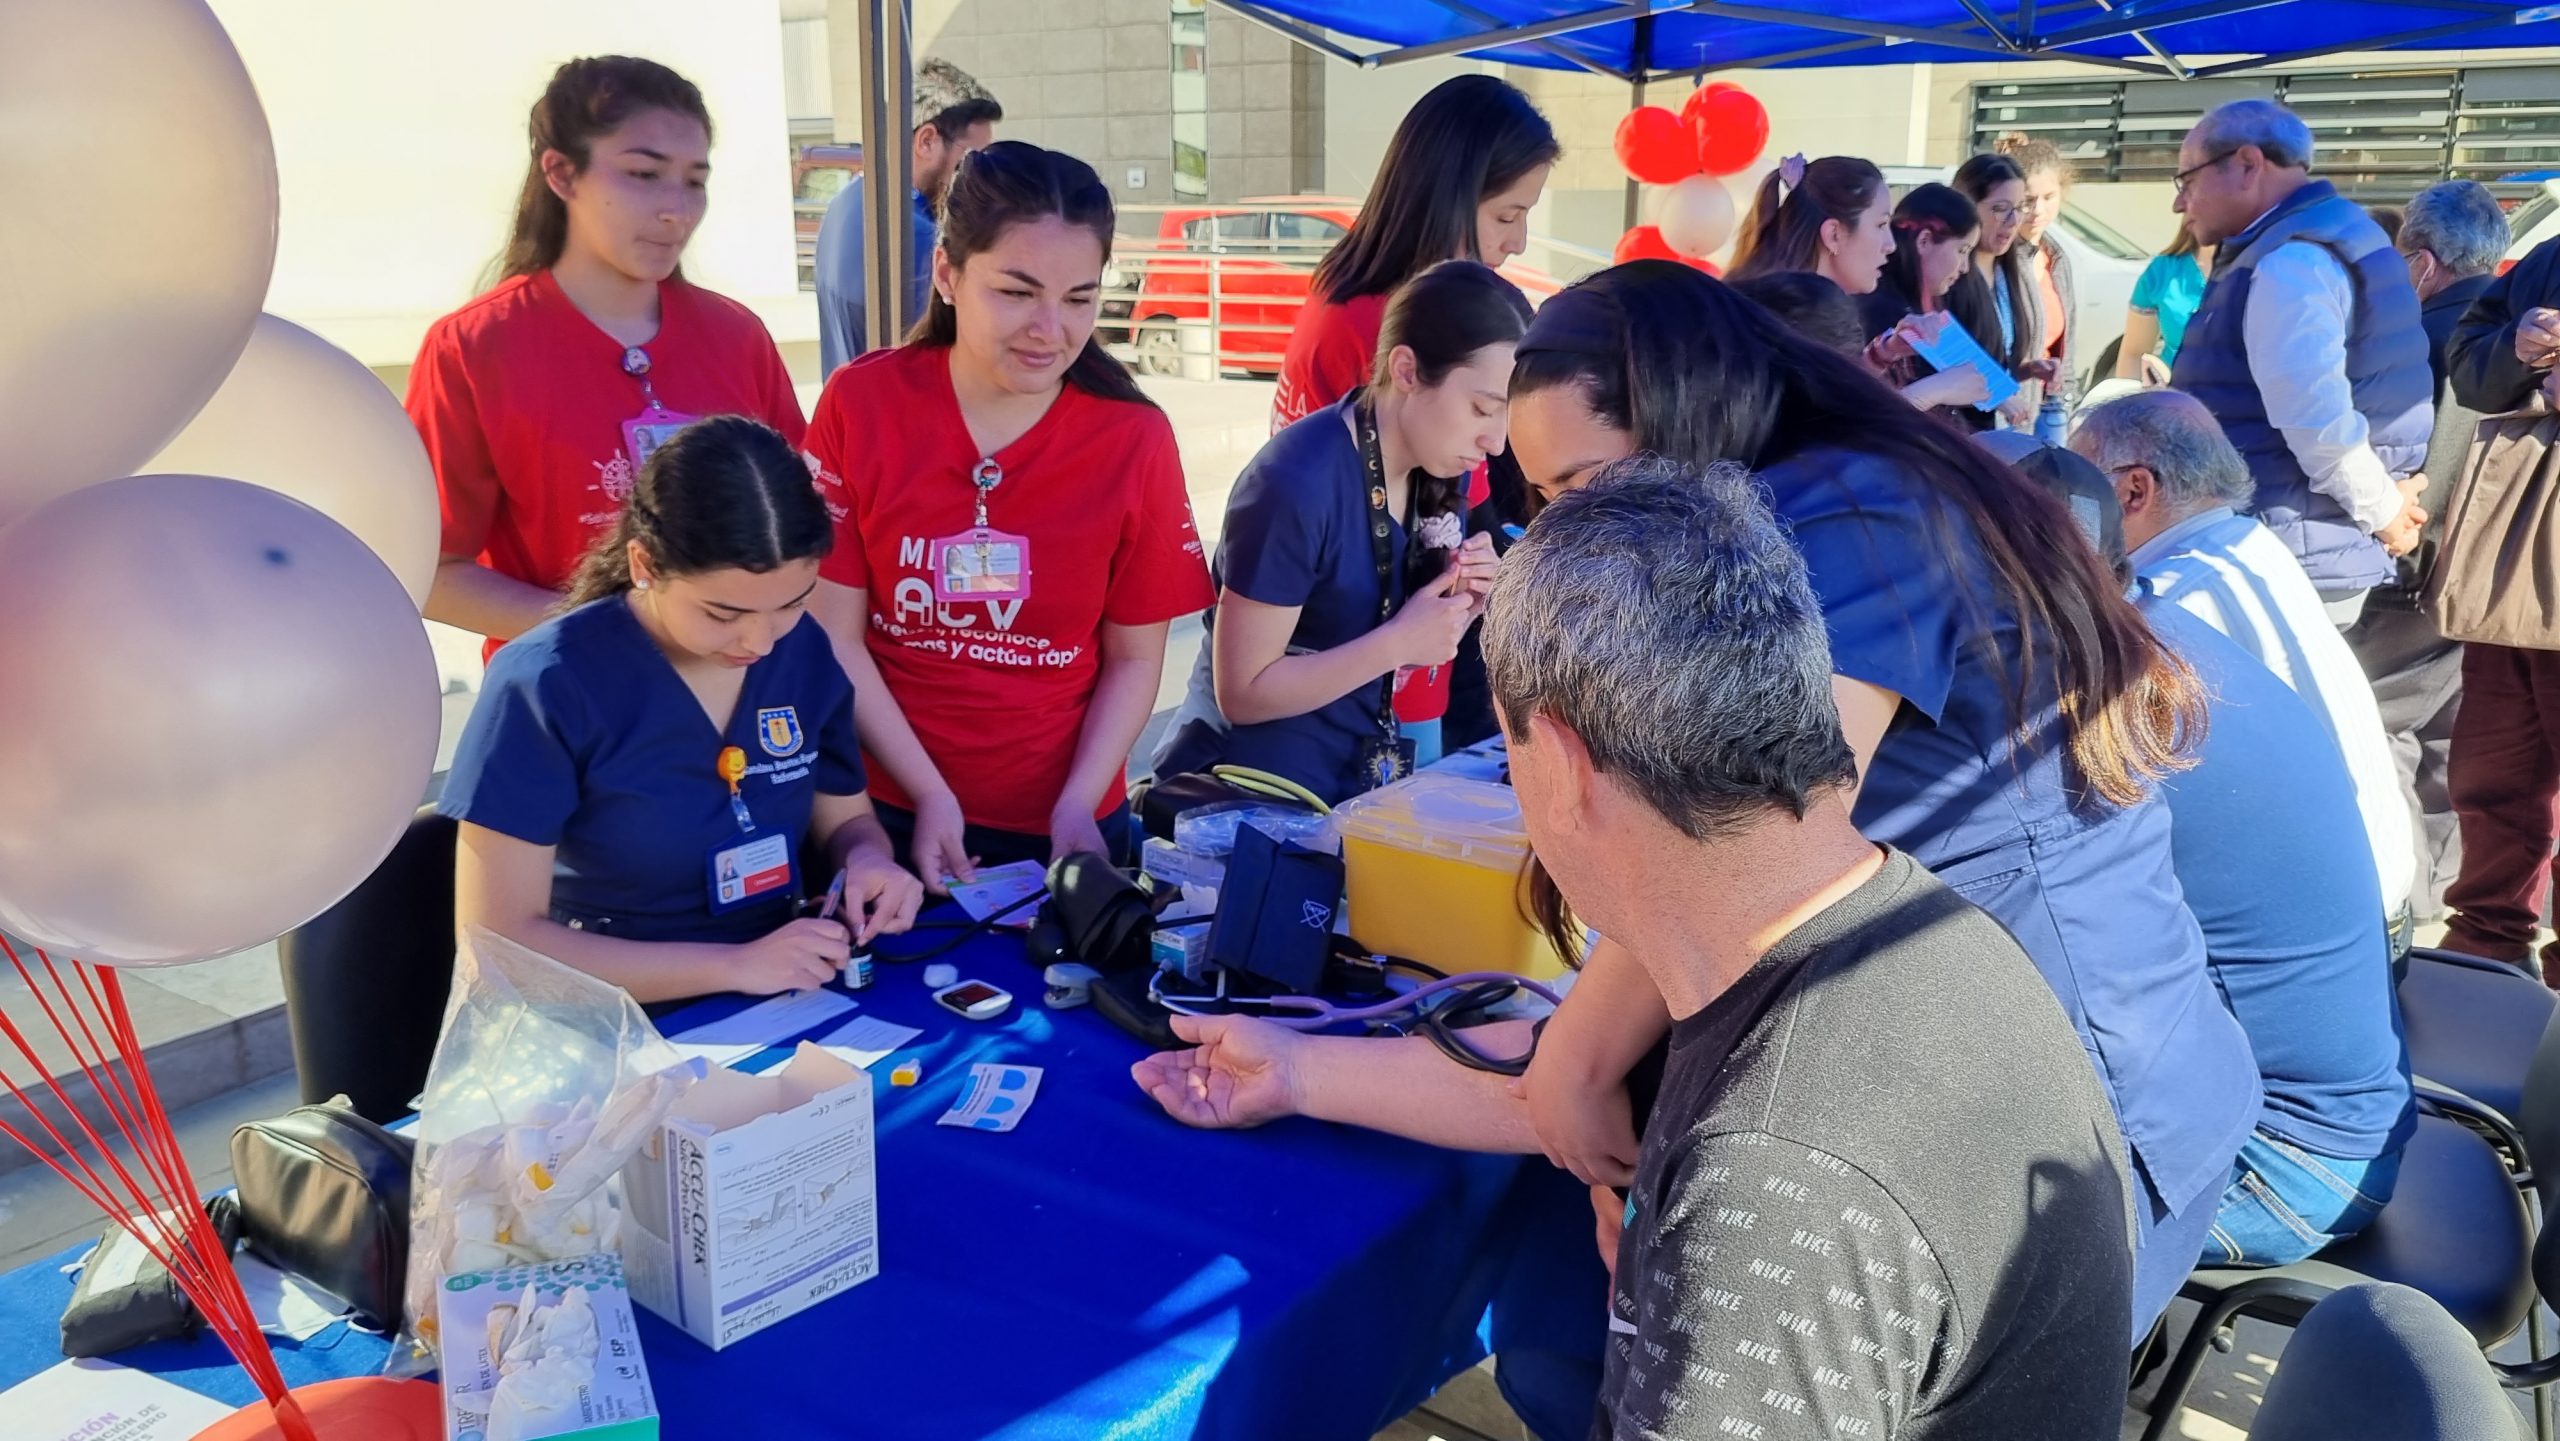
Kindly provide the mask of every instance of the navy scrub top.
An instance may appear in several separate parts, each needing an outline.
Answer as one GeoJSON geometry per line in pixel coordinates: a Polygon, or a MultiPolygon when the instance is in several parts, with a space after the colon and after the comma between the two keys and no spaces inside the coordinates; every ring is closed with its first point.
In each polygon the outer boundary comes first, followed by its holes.
{"type": "MultiPolygon", "coordinates": [[[[1883,688],[1904,698],[1872,761],[1852,816],[1867,837],[1905,850],[2007,927],[2054,988],[2097,1068],[2152,1201],[2172,1215],[2213,1208],[2261,1108],[2260,1080],[2247,1038],[2214,990],[2201,935],[2172,870],[2171,815],[2158,795],[2128,808],[2074,804],[2057,689],[2049,669],[2031,679],[2019,728],[2005,676],[2019,668],[2022,628],[1987,585],[1989,569],[1968,519],[1887,461],[1827,448],[1800,453],[1761,471],[1777,512],[1790,524],[1824,611],[1835,673],[1883,688]]],[[[2049,666],[2053,643],[2040,640],[2037,654],[2049,666]]]]}
{"type": "Polygon", "coordinates": [[[2172,817],[2177,874],[2205,938],[2211,975],[2249,1038],[2267,1091],[2259,1129],[2318,1155],[2359,1162],[2398,1151],[2415,1127],[2408,1057],[2397,1019],[2383,906],[2350,774],[2323,718],[2292,688],[2231,639],[2180,607],[2145,597],[2141,609],[2163,641],[2193,666],[2212,698],[2209,728],[2189,769],[2162,782],[2172,817]]]}
{"type": "MultiPolygon", "coordinates": [[[[1378,626],[1379,586],[1368,534],[1369,512],[1364,464],[1349,424],[1357,393],[1303,417],[1274,436],[1244,469],[1230,495],[1214,566],[1218,586],[1267,605],[1301,608],[1288,653],[1313,654],[1356,640],[1378,626]]],[[[1201,646],[1188,694],[1156,762],[1158,775],[1173,775],[1220,764],[1240,765],[1287,777],[1332,803],[1365,789],[1358,765],[1365,741],[1377,734],[1381,695],[1391,678],[1369,683],[1311,712],[1260,724],[1230,726],[1217,707],[1212,668],[1213,636],[1201,646]]],[[[1390,521],[1390,581],[1401,604],[1407,535],[1401,522],[1390,521]]],[[[1204,615],[1204,629],[1214,628],[1214,609],[1204,615]]]]}
{"type": "Polygon", "coordinates": [[[710,855],[740,834],[716,760],[723,746],[737,745],[749,759],[741,790],[758,832],[790,836],[795,854],[809,831],[816,795],[859,795],[866,784],[854,726],[852,689],[820,624],[807,616],[749,669],[726,734],[720,732],[620,595],[588,603],[539,625],[497,652],[459,744],[439,807],[443,814],[537,845],[556,847],[551,918],[623,939],[739,943],[765,935],[792,917],[797,887],[719,915],[711,912],[710,855]]]}

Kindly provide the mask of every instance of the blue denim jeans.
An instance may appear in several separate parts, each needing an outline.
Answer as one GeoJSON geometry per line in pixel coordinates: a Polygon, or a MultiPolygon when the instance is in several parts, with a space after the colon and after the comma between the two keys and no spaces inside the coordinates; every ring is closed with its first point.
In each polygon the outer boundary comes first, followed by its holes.
{"type": "Polygon", "coordinates": [[[2323,1156],[2257,1130],[2246,1143],[2222,1199],[2202,1257],[2205,1266],[2248,1267],[2284,1265],[2308,1257],[2334,1241],[2350,1236],[2367,1226],[2394,1190],[2400,1162],[2399,1152],[2360,1162],[2323,1156]]]}

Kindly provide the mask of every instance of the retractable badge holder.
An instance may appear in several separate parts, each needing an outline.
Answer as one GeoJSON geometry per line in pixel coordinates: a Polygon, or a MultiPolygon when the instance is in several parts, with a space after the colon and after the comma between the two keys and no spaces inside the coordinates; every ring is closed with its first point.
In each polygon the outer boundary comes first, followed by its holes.
{"type": "Polygon", "coordinates": [[[715,845],[707,855],[712,913],[720,914],[785,891],[793,884],[796,862],[791,837],[781,832],[758,832],[741,790],[749,764],[741,747],[727,746],[717,756],[717,773],[728,785],[731,811],[739,834],[715,845]]]}
{"type": "Polygon", "coordinates": [[[1003,480],[1002,470],[992,458],[981,460],[970,478],[975,489],[973,528],[932,542],[929,557],[936,599],[943,602],[1022,600],[1029,596],[1031,584],[1029,545],[1026,537],[992,529],[989,520],[989,496],[1003,480]]]}
{"type": "Polygon", "coordinates": [[[625,453],[635,474],[654,451],[697,418],[668,410],[659,401],[649,377],[651,362],[645,349],[633,345],[624,351],[621,363],[623,371],[640,383],[645,404],[640,414],[622,424],[625,453]]]}

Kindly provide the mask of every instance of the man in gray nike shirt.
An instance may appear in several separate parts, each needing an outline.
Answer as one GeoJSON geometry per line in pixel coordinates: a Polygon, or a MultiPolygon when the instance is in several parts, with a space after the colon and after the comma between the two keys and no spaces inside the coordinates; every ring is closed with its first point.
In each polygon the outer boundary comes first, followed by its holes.
{"type": "MultiPolygon", "coordinates": [[[[2122,1145],[2091,1065],[2050,989],[2005,930],[1902,854],[1869,844],[1849,822],[1855,771],[1831,695],[1828,643],[1803,563],[1741,472],[1697,473],[1638,458],[1556,501],[1507,557],[1484,627],[1488,669],[1531,842],[1575,916],[1627,947],[1647,968],[1675,1022],[1616,1249],[1598,1437],[1627,1441],[1885,1441],[2074,1441],[2117,1434],[2126,1392],[2132,1264],[2122,1145]]],[[[1303,1037],[1258,1021],[1181,1019],[1175,1025],[1197,1047],[1140,1062],[1137,1079],[1180,1120],[1238,1126],[1293,1113],[1371,1126],[1447,1145],[1535,1152],[1523,1106],[1494,1075],[1452,1065],[1427,1040],[1303,1037]]],[[[1522,1050],[1526,1026],[1470,1032],[1489,1054],[1522,1050]]]]}

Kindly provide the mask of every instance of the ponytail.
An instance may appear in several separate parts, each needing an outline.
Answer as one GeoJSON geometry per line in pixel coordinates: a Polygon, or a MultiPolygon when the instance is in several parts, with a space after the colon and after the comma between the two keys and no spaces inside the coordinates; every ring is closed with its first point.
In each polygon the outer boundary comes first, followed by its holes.
{"type": "Polygon", "coordinates": [[[799,454],[780,434],[755,420],[724,414],[689,424],[652,453],[640,471],[618,521],[585,555],[559,608],[565,610],[633,589],[630,551],[635,542],[661,576],[680,577],[730,568],[766,574],[789,562],[824,558],[834,543],[834,524],[799,454]]]}
{"type": "MultiPolygon", "coordinates": [[[[1434,388],[1486,346],[1519,343],[1533,314],[1525,295],[1491,268],[1475,261],[1449,260],[1430,267],[1394,291],[1382,318],[1370,387],[1373,396],[1392,388],[1392,355],[1401,348],[1413,354],[1420,383],[1434,388]]],[[[1407,553],[1408,585],[1415,588],[1442,573],[1455,547],[1424,546],[1419,522],[1439,515],[1464,520],[1466,476],[1441,477],[1418,469],[1413,477],[1412,510],[1418,523],[1407,553]]]]}
{"type": "MultiPolygon", "coordinates": [[[[1099,243],[1106,265],[1111,255],[1116,219],[1109,191],[1091,167],[1075,157],[1019,141],[999,141],[964,157],[942,196],[938,246],[956,269],[997,243],[1011,227],[1051,217],[1089,231],[1099,243]]],[[[1100,398],[1154,406],[1122,363],[1109,355],[1097,338],[1090,336],[1064,373],[1064,381],[1100,398]]],[[[957,343],[957,316],[952,303],[935,291],[903,343],[948,349],[957,343]]]]}
{"type": "Polygon", "coordinates": [[[1765,274],[1817,270],[1823,253],[1822,226],[1830,220],[1852,229],[1886,192],[1885,177],[1875,164],[1857,157],[1827,156],[1808,163],[1792,156],[1764,177],[1741,228],[1727,275],[1737,281],[1765,274]]]}

